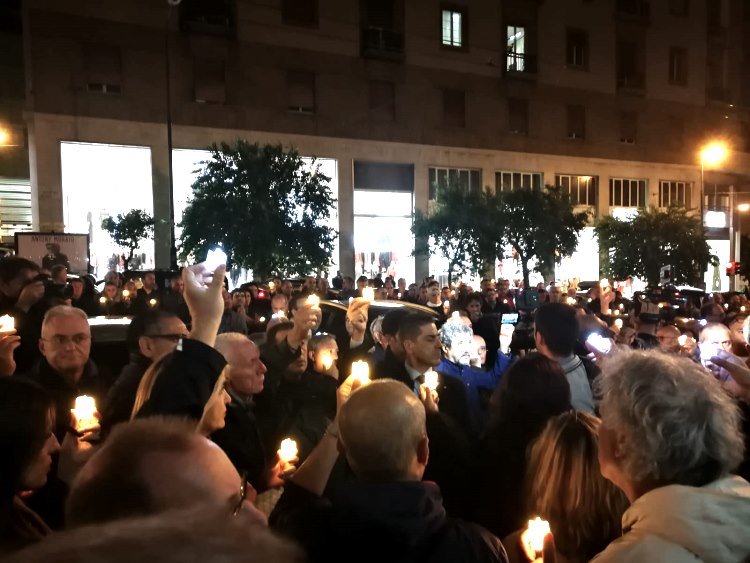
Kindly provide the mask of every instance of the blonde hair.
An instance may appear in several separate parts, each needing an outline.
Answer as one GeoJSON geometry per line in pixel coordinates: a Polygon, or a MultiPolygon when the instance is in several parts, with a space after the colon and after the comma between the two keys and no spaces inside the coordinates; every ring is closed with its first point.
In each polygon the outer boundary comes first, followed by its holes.
{"type": "Polygon", "coordinates": [[[592,415],[576,411],[569,411],[551,419],[542,433],[533,444],[529,452],[528,491],[527,502],[531,517],[538,515],[549,521],[555,537],[557,550],[566,557],[588,561],[621,534],[621,517],[628,504],[624,494],[601,475],[598,459],[598,431],[601,421],[592,415]]]}
{"type": "Polygon", "coordinates": [[[148,367],[143,376],[138,387],[130,419],[134,420],[143,406],[149,399],[156,381],[164,366],[168,360],[172,358],[173,352],[164,355],[155,361],[148,367]]]}

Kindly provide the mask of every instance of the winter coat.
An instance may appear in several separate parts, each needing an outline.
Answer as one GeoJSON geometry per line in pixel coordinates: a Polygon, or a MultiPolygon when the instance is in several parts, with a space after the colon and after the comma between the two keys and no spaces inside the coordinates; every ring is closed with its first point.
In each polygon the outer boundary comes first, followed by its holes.
{"type": "Polygon", "coordinates": [[[623,515],[623,536],[609,545],[605,550],[592,560],[596,563],[631,563],[651,561],[663,561],[671,563],[693,563],[700,561],[707,563],[738,563],[746,561],[750,556],[750,483],[737,476],[728,476],[701,487],[674,485],[657,488],[637,499],[623,515]]]}

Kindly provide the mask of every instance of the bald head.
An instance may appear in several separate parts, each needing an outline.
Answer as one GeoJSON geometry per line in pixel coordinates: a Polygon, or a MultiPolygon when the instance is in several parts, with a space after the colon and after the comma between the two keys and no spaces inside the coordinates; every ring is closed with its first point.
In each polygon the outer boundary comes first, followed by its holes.
{"type": "Polygon", "coordinates": [[[429,455],[426,432],[424,407],[408,387],[394,380],[384,379],[373,382],[353,392],[339,413],[340,442],[349,463],[357,477],[364,481],[381,482],[412,480],[421,480],[429,455]]]}
{"type": "Polygon", "coordinates": [[[250,340],[245,335],[237,333],[227,333],[216,336],[215,348],[223,355],[229,365],[228,377],[227,381],[230,387],[234,392],[243,397],[249,397],[261,393],[263,389],[265,374],[267,370],[260,357],[260,351],[256,344],[250,340]]]}
{"type": "Polygon", "coordinates": [[[660,347],[663,351],[672,352],[679,351],[680,347],[679,342],[680,331],[674,325],[666,325],[659,328],[656,333],[656,337],[660,347]]]}
{"type": "Polygon", "coordinates": [[[69,527],[116,520],[127,517],[155,514],[174,509],[186,508],[201,503],[226,504],[228,512],[233,502],[237,502],[241,479],[231,462],[220,448],[194,431],[194,424],[174,419],[149,418],[136,420],[116,427],[105,444],[82,469],[73,485],[66,507],[69,527]]]}

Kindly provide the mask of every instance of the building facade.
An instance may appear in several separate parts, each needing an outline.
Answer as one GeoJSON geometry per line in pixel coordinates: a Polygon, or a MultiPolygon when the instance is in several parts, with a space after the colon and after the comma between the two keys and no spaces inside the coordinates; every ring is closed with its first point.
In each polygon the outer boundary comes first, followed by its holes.
{"type": "MultiPolygon", "coordinates": [[[[705,210],[724,213],[726,226],[716,223],[710,234],[728,260],[734,208],[750,176],[750,38],[750,7],[740,0],[454,0],[446,3],[423,0],[183,0],[180,4],[147,0],[84,2],[52,0],[27,0],[19,5],[23,34],[16,34],[23,57],[23,97],[10,106],[22,111],[33,228],[40,230],[95,231],[102,213],[138,207],[152,211],[157,219],[155,267],[170,266],[170,224],[182,185],[170,190],[170,153],[167,130],[170,123],[173,150],[201,150],[213,143],[241,138],[295,147],[301,154],[334,163],[340,237],[336,269],[355,274],[393,270],[408,280],[439,272],[439,260],[413,259],[410,229],[412,209],[427,210],[436,184],[449,180],[507,190],[547,184],[558,184],[595,218],[611,213],[627,214],[644,205],[700,207],[703,190],[705,210]],[[132,149],[141,175],[121,186],[129,171],[106,166],[102,147],[132,149]],[[719,138],[731,145],[730,158],[720,166],[701,167],[699,152],[706,141],[719,138]],[[90,154],[76,149],[89,144],[96,147],[90,154]]],[[[566,264],[557,277],[569,277],[580,267],[595,278],[599,268],[589,256],[566,264]]],[[[23,166],[13,170],[3,158],[0,178],[23,177],[23,166]]],[[[10,100],[19,98],[19,89],[2,94],[10,100]]]]}

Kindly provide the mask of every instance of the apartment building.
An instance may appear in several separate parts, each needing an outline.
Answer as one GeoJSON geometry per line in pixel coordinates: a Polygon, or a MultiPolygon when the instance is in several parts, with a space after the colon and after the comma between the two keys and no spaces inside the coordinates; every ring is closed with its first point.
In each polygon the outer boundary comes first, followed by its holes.
{"type": "MultiPolygon", "coordinates": [[[[409,280],[442,270],[441,260],[414,259],[410,228],[413,209],[427,210],[438,183],[450,180],[507,190],[547,184],[559,184],[595,219],[609,213],[626,214],[645,205],[702,207],[711,212],[711,243],[724,262],[730,255],[734,208],[750,178],[750,51],[750,7],[740,0],[300,0],[100,0],[25,0],[21,5],[23,72],[23,139],[27,155],[33,229],[91,233],[94,258],[103,262],[109,247],[98,226],[103,215],[139,208],[153,212],[159,221],[153,254],[156,267],[170,266],[170,218],[179,220],[196,164],[209,144],[238,138],[294,146],[302,155],[320,158],[337,198],[336,225],[340,233],[335,269],[357,274],[390,271],[409,280]],[[701,167],[700,148],[714,138],[731,146],[729,159],[701,167]]],[[[591,227],[583,233],[578,254],[562,263],[556,277],[597,277],[596,244],[591,227]]],[[[24,174],[0,158],[0,181],[24,174]]]]}

